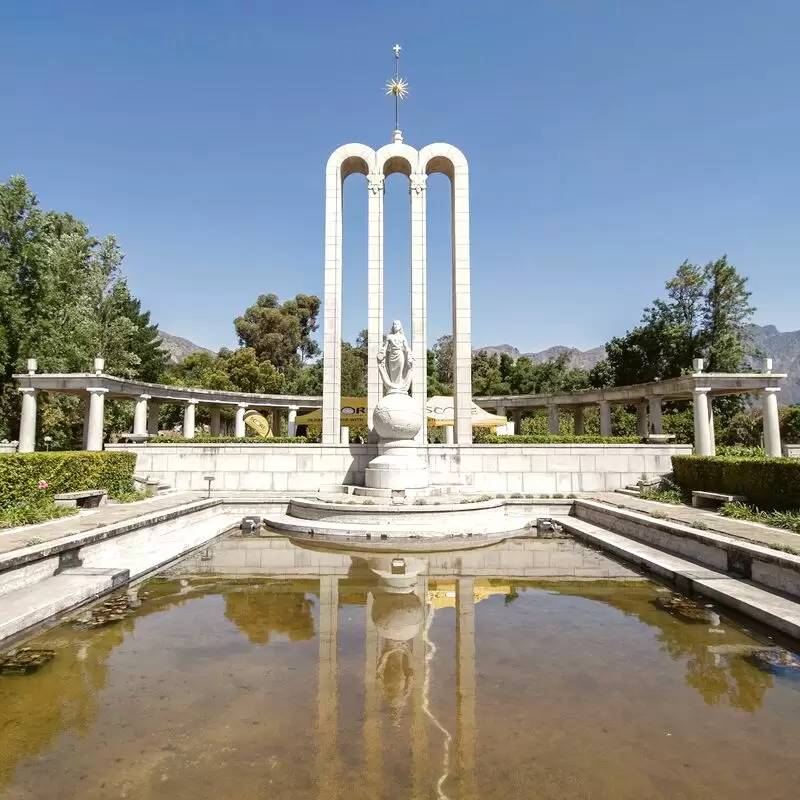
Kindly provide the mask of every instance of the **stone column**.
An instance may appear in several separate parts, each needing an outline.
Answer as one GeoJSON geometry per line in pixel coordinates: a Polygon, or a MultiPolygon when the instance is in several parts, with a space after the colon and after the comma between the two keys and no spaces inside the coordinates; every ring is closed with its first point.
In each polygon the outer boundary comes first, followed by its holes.
{"type": "Polygon", "coordinates": [[[780,434],[777,394],[780,388],[767,388],[763,390],[762,397],[763,430],[765,454],[770,457],[780,457],[782,453],[780,434]]]}
{"type": "Polygon", "coordinates": [[[296,424],[297,413],[299,409],[297,406],[290,406],[288,412],[287,437],[293,437],[297,435],[297,422],[296,424]]]}
{"type": "Polygon", "coordinates": [[[326,444],[336,444],[339,440],[340,408],[341,404],[341,345],[342,243],[343,232],[342,219],[342,200],[343,178],[341,168],[341,161],[332,156],[327,165],[326,174],[325,251],[323,321],[323,384],[322,441],[326,444]]]}
{"type": "Polygon", "coordinates": [[[523,420],[522,415],[522,409],[512,409],[512,415],[514,430],[514,435],[522,435],[522,424],[523,420]]]}
{"type": "Polygon", "coordinates": [[[210,431],[212,436],[220,436],[221,426],[221,411],[220,407],[215,405],[211,407],[210,414],[210,431]]]}
{"type": "Polygon", "coordinates": [[[149,402],[147,426],[148,432],[152,437],[158,435],[159,431],[160,403],[157,401],[149,402]]]}
{"type": "Polygon", "coordinates": [[[135,405],[133,424],[133,434],[137,436],[145,436],[148,432],[147,428],[148,406],[148,402],[152,397],[147,394],[142,394],[137,399],[135,405]]]}
{"type": "MultiPolygon", "coordinates": [[[[469,197],[468,165],[465,160],[454,167],[454,173],[451,177],[452,185],[453,265],[453,355],[455,421],[456,443],[461,444],[472,444],[471,310],[470,265],[469,197]]],[[[421,352],[418,357],[424,359],[426,354],[421,352]]]]}
{"type": "Polygon", "coordinates": [[[715,430],[713,406],[713,398],[709,393],[708,398],[708,423],[709,431],[710,453],[712,455],[716,455],[715,430]]]}
{"type": "Polygon", "coordinates": [[[648,420],[648,403],[645,399],[638,403],[636,408],[637,426],[637,435],[643,439],[647,437],[649,433],[648,420]]]}
{"type": "Polygon", "coordinates": [[[459,578],[457,582],[456,593],[456,668],[457,714],[457,774],[459,786],[459,798],[472,800],[477,797],[477,790],[475,770],[476,746],[476,719],[475,715],[476,685],[475,616],[474,593],[474,579],[459,578]]]}
{"type": "Polygon", "coordinates": [[[410,177],[409,189],[411,201],[411,306],[412,328],[411,346],[415,357],[413,371],[412,394],[424,421],[423,425],[415,438],[420,444],[427,440],[427,417],[426,410],[427,388],[427,290],[426,263],[426,191],[427,175],[414,173],[410,177]]]}
{"type": "MultiPolygon", "coordinates": [[[[374,408],[383,396],[383,388],[377,368],[377,356],[383,341],[384,328],[383,309],[383,233],[384,175],[380,173],[368,174],[368,254],[368,352],[367,375],[367,422],[369,430],[372,430],[374,408]]],[[[335,436],[335,441],[339,442],[339,437],[335,436]]]]}
{"type": "Polygon", "coordinates": [[[334,576],[321,576],[320,581],[319,618],[319,666],[317,711],[318,715],[317,728],[317,770],[318,796],[326,800],[338,796],[337,785],[338,761],[337,735],[338,729],[337,644],[338,622],[338,578],[334,576]]]}
{"type": "Polygon", "coordinates": [[[558,406],[553,404],[553,405],[548,406],[548,421],[549,431],[551,435],[558,435],[560,432],[560,425],[559,410],[558,406]]]}
{"type": "Polygon", "coordinates": [[[450,445],[454,444],[455,440],[454,433],[454,425],[445,425],[444,428],[444,443],[450,445]]]}
{"type": "Polygon", "coordinates": [[[693,404],[695,443],[695,454],[705,456],[712,455],[710,432],[709,419],[708,391],[710,391],[710,387],[695,387],[693,404]]]}
{"type": "Polygon", "coordinates": [[[88,450],[88,444],[89,424],[91,404],[90,403],[90,396],[87,391],[83,402],[84,408],[83,427],[82,438],[82,450],[88,450]]]}
{"type": "Polygon", "coordinates": [[[659,435],[663,434],[662,409],[662,399],[659,397],[651,397],[649,401],[649,409],[650,425],[653,433],[659,435]]]}
{"type": "Polygon", "coordinates": [[[599,411],[600,433],[601,437],[608,437],[612,436],[612,428],[611,407],[609,401],[601,401],[599,404],[599,411]]]}
{"type": "Polygon", "coordinates": [[[31,387],[26,387],[19,390],[22,396],[18,449],[19,453],[28,452],[34,452],[36,440],[36,426],[37,406],[36,389],[31,387]]]}
{"type": "Polygon", "coordinates": [[[86,449],[89,451],[101,451],[103,448],[104,430],[104,405],[105,395],[108,390],[104,388],[86,388],[89,395],[89,420],[86,449]]]}
{"type": "Polygon", "coordinates": [[[577,406],[573,408],[574,420],[574,435],[579,436],[584,435],[585,430],[584,415],[584,410],[582,406],[577,406]]]}
{"type": "Polygon", "coordinates": [[[195,422],[196,416],[196,407],[199,402],[195,399],[189,399],[185,402],[183,420],[183,437],[186,439],[191,439],[195,437],[195,430],[196,426],[195,422]]]}
{"type": "Polygon", "coordinates": [[[234,434],[235,438],[245,438],[246,434],[246,427],[244,419],[245,412],[247,408],[247,403],[238,403],[235,416],[235,425],[234,434]]]}
{"type": "Polygon", "coordinates": [[[282,434],[281,408],[272,408],[271,428],[274,437],[280,437],[282,434]]]}

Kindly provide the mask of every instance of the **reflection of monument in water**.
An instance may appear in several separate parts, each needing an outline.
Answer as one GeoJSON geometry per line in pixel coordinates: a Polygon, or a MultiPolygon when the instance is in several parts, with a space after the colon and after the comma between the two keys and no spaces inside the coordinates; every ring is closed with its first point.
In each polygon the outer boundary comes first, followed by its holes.
{"type": "MultiPolygon", "coordinates": [[[[402,717],[410,713],[412,780],[414,796],[429,796],[430,786],[455,777],[459,787],[459,797],[475,797],[475,666],[474,579],[461,577],[455,581],[456,639],[456,731],[450,732],[441,724],[427,702],[432,658],[437,650],[427,636],[434,610],[429,601],[425,558],[368,555],[353,557],[377,576],[377,583],[369,588],[366,598],[363,737],[366,796],[379,797],[382,785],[382,752],[393,734],[384,728],[382,703],[386,704],[394,728],[398,726],[402,717]],[[429,736],[434,731],[442,740],[443,758],[432,763],[429,736]]],[[[329,798],[336,783],[338,767],[338,675],[337,652],[339,577],[321,576],[320,583],[318,717],[318,776],[320,797],[329,798]]]]}

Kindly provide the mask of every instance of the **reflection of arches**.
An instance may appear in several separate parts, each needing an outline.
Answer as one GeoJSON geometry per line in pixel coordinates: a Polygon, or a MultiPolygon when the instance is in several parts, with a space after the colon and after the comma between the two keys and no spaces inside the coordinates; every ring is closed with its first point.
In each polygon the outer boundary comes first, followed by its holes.
{"type": "Polygon", "coordinates": [[[408,177],[411,202],[411,345],[416,357],[412,393],[424,416],[427,382],[426,186],[428,174],[443,173],[449,177],[451,184],[452,214],[451,218],[455,420],[455,441],[464,445],[472,442],[471,401],[471,327],[469,239],[468,166],[463,153],[451,145],[441,143],[431,144],[418,151],[399,140],[376,151],[363,144],[350,144],[338,148],[328,160],[326,175],[326,220],[325,227],[323,443],[338,444],[340,440],[342,273],[342,185],[347,176],[357,171],[367,176],[368,204],[368,426],[372,427],[372,413],[383,392],[376,366],[376,358],[383,336],[383,196],[386,176],[399,172],[408,177]]]}

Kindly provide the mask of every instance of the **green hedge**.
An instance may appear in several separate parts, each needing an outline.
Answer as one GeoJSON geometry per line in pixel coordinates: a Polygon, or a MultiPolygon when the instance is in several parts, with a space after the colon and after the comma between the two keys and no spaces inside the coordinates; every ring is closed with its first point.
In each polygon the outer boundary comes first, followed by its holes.
{"type": "Polygon", "coordinates": [[[165,435],[159,435],[148,440],[147,444],[223,444],[227,443],[246,444],[261,444],[265,445],[280,444],[303,444],[308,442],[307,437],[275,437],[269,438],[259,437],[197,436],[191,439],[187,439],[181,436],[165,435]]]}
{"type": "Polygon", "coordinates": [[[630,436],[605,437],[594,435],[527,435],[499,436],[490,434],[480,438],[476,443],[520,445],[529,444],[607,444],[611,445],[628,444],[638,444],[642,441],[640,437],[630,436]]]}
{"type": "Polygon", "coordinates": [[[743,495],[753,504],[763,509],[789,509],[800,508],[800,460],[783,458],[716,456],[673,456],[672,461],[675,481],[687,494],[694,490],[743,495]]]}
{"type": "Polygon", "coordinates": [[[136,460],[135,454],[119,452],[95,452],[76,451],[72,452],[42,452],[18,454],[0,454],[0,510],[37,502],[44,496],[65,492],[104,489],[112,496],[132,491],[133,485],[133,476],[136,460]],[[47,483],[47,489],[39,489],[40,480],[47,483]]]}

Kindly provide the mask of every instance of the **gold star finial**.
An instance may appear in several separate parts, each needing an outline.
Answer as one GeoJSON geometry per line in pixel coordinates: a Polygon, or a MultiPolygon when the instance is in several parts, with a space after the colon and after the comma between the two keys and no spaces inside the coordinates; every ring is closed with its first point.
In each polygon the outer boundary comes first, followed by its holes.
{"type": "Polygon", "coordinates": [[[402,141],[402,137],[399,131],[399,101],[405,99],[409,89],[408,84],[399,74],[399,61],[402,48],[399,44],[395,44],[392,49],[395,56],[395,74],[393,78],[388,81],[385,87],[386,91],[386,95],[392,95],[395,99],[395,140],[399,136],[402,141]]]}

